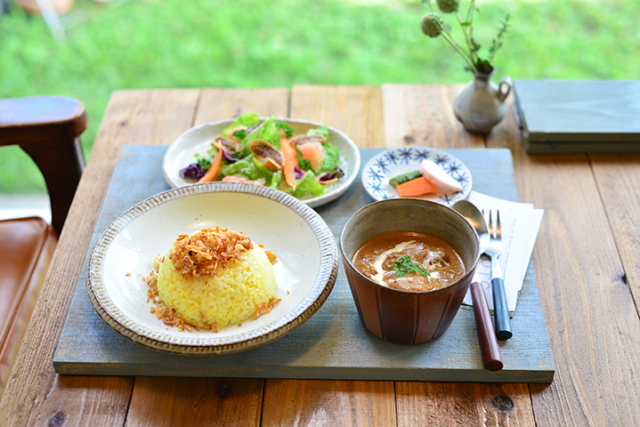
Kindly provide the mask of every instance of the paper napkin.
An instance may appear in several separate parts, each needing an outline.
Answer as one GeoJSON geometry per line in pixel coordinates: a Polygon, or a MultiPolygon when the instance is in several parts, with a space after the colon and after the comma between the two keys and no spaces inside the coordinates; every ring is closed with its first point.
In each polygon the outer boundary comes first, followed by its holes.
{"type": "MultiPolygon", "coordinates": [[[[526,272],[537,236],[543,215],[544,210],[534,208],[533,204],[513,202],[489,196],[473,191],[469,195],[468,200],[476,205],[488,217],[488,211],[499,209],[502,228],[503,246],[503,255],[498,258],[504,274],[505,288],[509,310],[512,316],[515,312],[519,293],[522,287],[526,272]]],[[[478,269],[491,311],[493,308],[493,300],[490,280],[491,276],[491,263],[488,258],[482,257],[478,265],[478,269]]],[[[471,296],[468,292],[463,304],[472,305],[471,296]]]]}

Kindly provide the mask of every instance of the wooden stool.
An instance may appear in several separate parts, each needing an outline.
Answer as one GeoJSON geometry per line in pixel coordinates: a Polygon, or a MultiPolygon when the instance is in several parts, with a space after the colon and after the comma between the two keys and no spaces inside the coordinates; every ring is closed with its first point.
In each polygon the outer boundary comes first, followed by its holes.
{"type": "Polygon", "coordinates": [[[65,97],[33,97],[0,100],[0,146],[17,145],[30,155],[44,176],[50,198],[52,215],[52,225],[47,224],[42,218],[34,217],[4,220],[0,221],[0,395],[3,389],[18,351],[54,251],[58,236],[61,232],[84,167],[84,162],[79,137],[87,127],[88,121],[83,104],[76,99],[65,97]]]}

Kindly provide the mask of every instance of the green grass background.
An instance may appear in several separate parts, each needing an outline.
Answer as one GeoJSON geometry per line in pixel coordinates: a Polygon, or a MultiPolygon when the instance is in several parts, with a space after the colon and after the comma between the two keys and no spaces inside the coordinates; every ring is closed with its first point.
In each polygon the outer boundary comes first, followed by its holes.
{"type": "MultiPolygon", "coordinates": [[[[98,3],[92,0],[76,0],[74,11],[62,18],[68,28],[65,40],[56,41],[40,16],[29,17],[13,4],[9,14],[0,16],[0,98],[42,95],[64,95],[76,97],[84,102],[91,120],[91,126],[83,136],[85,155],[89,155],[112,90],[128,88],[287,87],[301,83],[318,84],[459,83],[471,80],[461,58],[441,39],[428,39],[420,30],[420,21],[429,6],[412,0],[272,0],[134,0],[123,2],[98,3]]],[[[504,15],[511,13],[510,28],[494,63],[498,70],[496,79],[508,74],[514,78],[605,79],[637,79],[640,74],[640,27],[636,22],[640,12],[640,3],[635,0],[478,0],[479,11],[475,21],[475,34],[480,43],[488,47],[504,15]]],[[[0,148],[0,193],[32,193],[45,191],[42,178],[28,158],[18,148],[0,148]]],[[[453,28],[456,23],[446,16],[453,28]]]]}

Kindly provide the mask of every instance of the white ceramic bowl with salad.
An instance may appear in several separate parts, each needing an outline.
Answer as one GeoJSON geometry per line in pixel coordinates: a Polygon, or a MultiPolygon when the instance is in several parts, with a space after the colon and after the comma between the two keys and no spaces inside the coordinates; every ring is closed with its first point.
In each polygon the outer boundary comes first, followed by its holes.
{"type": "MultiPolygon", "coordinates": [[[[236,176],[243,180],[257,181],[264,185],[289,193],[311,207],[321,206],[340,197],[353,183],[360,167],[360,152],[355,143],[344,133],[338,129],[315,122],[288,118],[261,117],[254,113],[247,113],[237,118],[204,123],[188,130],[178,137],[167,150],[163,161],[162,170],[167,183],[173,188],[196,184],[202,174],[207,172],[202,166],[216,165],[216,160],[220,166],[215,182],[227,176],[236,176]],[[274,141],[285,134],[285,130],[294,136],[311,134],[324,136],[327,141],[322,141],[322,151],[326,151],[323,160],[306,161],[300,148],[302,144],[293,144],[297,160],[295,167],[295,189],[288,184],[292,179],[291,167],[287,166],[289,176],[287,177],[283,168],[280,172],[268,170],[274,161],[256,154],[249,146],[257,144],[257,140],[267,141],[267,149],[274,146],[282,155],[281,141],[274,141]],[[220,144],[220,135],[245,145],[245,150],[233,154],[234,148],[227,150],[229,143],[220,144]],[[217,137],[216,148],[212,143],[217,137]],[[215,159],[221,150],[220,159],[215,159]],[[284,129],[277,132],[273,129],[284,129]],[[199,162],[201,170],[196,166],[199,162]]],[[[289,151],[289,157],[283,157],[284,163],[290,158],[293,152],[289,151]]]]}

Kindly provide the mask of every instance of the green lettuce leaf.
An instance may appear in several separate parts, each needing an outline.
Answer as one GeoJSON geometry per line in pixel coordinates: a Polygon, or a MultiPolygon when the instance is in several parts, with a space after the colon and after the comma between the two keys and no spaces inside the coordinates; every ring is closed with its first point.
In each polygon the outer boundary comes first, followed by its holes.
{"type": "Polygon", "coordinates": [[[340,158],[340,149],[331,142],[326,142],[323,146],[325,153],[325,158],[319,171],[328,172],[333,171],[337,168],[340,158]]]}
{"type": "MultiPolygon", "coordinates": [[[[282,179],[282,171],[274,171],[276,172],[271,171],[264,166],[254,161],[252,161],[256,169],[258,174],[266,180],[265,185],[273,188],[277,188],[280,183],[282,179]]],[[[251,156],[253,157],[255,156],[252,152],[251,156]]]]}
{"type": "Polygon", "coordinates": [[[283,176],[283,172],[281,171],[277,171],[272,173],[271,183],[270,181],[269,185],[271,188],[278,189],[282,180],[283,176]]]}
{"type": "Polygon", "coordinates": [[[256,113],[245,113],[235,119],[231,125],[224,129],[222,133],[228,137],[232,136],[227,132],[236,127],[241,126],[245,126],[249,129],[259,124],[260,122],[260,116],[256,113]]]}
{"type": "Polygon", "coordinates": [[[249,134],[245,141],[248,143],[256,139],[262,139],[270,143],[279,150],[281,149],[281,136],[279,128],[276,125],[276,120],[273,115],[266,120],[257,128],[249,134]]]}
{"type": "Polygon", "coordinates": [[[313,134],[317,134],[325,136],[328,140],[329,134],[329,127],[326,125],[313,129],[308,130],[307,134],[309,135],[313,134]]]}
{"type": "Polygon", "coordinates": [[[261,177],[259,172],[257,169],[253,160],[254,155],[252,153],[246,157],[238,162],[226,164],[222,166],[221,170],[221,174],[225,176],[237,176],[245,178],[251,180],[255,180],[261,177]]]}
{"type": "Polygon", "coordinates": [[[265,182],[268,186],[272,182],[274,173],[261,165],[257,164],[254,160],[255,155],[252,153],[243,159],[237,162],[224,165],[221,170],[221,174],[224,176],[236,176],[245,178],[249,180],[257,180],[261,178],[265,178],[265,182]]]}
{"type": "Polygon", "coordinates": [[[322,184],[318,182],[315,176],[312,172],[307,172],[304,176],[297,181],[297,187],[290,194],[300,199],[307,199],[320,196],[325,193],[325,188],[322,184]]]}

